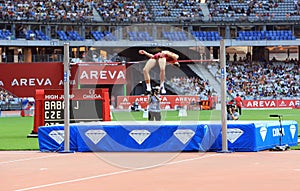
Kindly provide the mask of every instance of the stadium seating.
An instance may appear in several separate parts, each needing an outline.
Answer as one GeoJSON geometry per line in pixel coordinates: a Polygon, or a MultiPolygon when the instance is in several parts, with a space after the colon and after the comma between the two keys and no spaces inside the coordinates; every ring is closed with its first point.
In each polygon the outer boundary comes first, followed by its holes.
{"type": "Polygon", "coordinates": [[[104,33],[105,37],[104,35],[104,40],[109,41],[117,41],[116,35],[115,37],[111,32],[107,31],[105,31],[104,33]]]}
{"type": "Polygon", "coordinates": [[[292,31],[288,30],[281,30],[279,31],[239,31],[236,40],[250,40],[248,41],[255,40],[295,40],[296,38],[292,33],[292,31]]]}
{"type": "Polygon", "coordinates": [[[91,31],[92,38],[96,41],[102,41],[100,40],[111,41],[117,41],[117,39],[111,32],[105,31],[104,32],[98,31],[91,31]]]}
{"type": "Polygon", "coordinates": [[[0,40],[6,40],[10,39],[11,34],[12,35],[10,31],[8,30],[0,30],[0,40]]]}
{"type": "MultiPolygon", "coordinates": [[[[193,21],[202,20],[204,13],[198,0],[188,1],[190,0],[178,1],[156,0],[144,0],[124,1],[114,0],[92,1],[61,1],[55,0],[50,3],[44,2],[41,9],[40,2],[36,0],[24,2],[20,0],[16,0],[13,4],[8,1],[1,2],[2,14],[1,20],[30,21],[72,22],[80,21],[81,22],[89,21],[122,22],[142,22],[153,21],[158,22],[193,21]],[[28,7],[32,8],[30,13],[24,12],[28,7]],[[15,14],[9,14],[10,10],[14,10],[15,14]]],[[[226,22],[245,20],[252,21],[284,21],[288,20],[297,21],[300,17],[299,13],[300,9],[296,1],[292,0],[276,1],[255,1],[235,0],[225,1],[207,0],[208,10],[211,17],[211,21],[228,21],[226,22]]]]}
{"type": "Polygon", "coordinates": [[[32,31],[33,30],[28,30],[26,34],[25,35],[26,40],[50,40],[50,38],[43,33],[44,32],[38,30],[32,31]]]}
{"type": "MultiPolygon", "coordinates": [[[[41,10],[36,0],[29,2],[25,2],[17,0],[12,5],[5,1],[1,4],[2,8],[2,16],[0,20],[7,21],[15,21],[60,22],[67,22],[71,23],[77,21],[84,22],[88,19],[97,22],[114,22],[118,23],[123,22],[137,23],[146,22],[172,22],[181,23],[187,21],[207,21],[202,19],[206,17],[209,22],[237,22],[242,21],[246,22],[287,21],[300,21],[300,8],[296,1],[292,0],[262,2],[258,1],[253,1],[235,0],[225,1],[207,0],[205,5],[196,0],[191,1],[187,0],[181,1],[155,0],[147,0],[121,1],[117,0],[89,1],[81,1],[77,3],[73,1],[65,1],[61,2],[56,0],[50,4],[45,2],[41,10]],[[20,10],[32,5],[32,12],[28,15],[20,10]],[[12,15],[7,12],[8,7],[13,7],[12,9],[16,10],[16,14],[12,15]],[[58,9],[50,9],[55,5],[58,9]],[[203,11],[207,4],[208,10],[203,11]],[[72,9],[75,3],[77,9],[72,9]]],[[[54,35],[48,37],[44,34],[45,30],[41,31],[37,30],[31,30],[28,26],[26,34],[18,35],[21,32],[16,28],[12,35],[8,30],[0,32],[0,39],[5,40],[9,39],[24,38],[28,40],[49,40],[57,37],[61,40],[83,41],[87,37],[80,35],[75,31],[56,31],[58,36],[54,35]]],[[[278,33],[273,31],[266,31],[246,32],[238,31],[237,40],[246,40],[250,41],[255,40],[296,40],[295,36],[291,35],[289,31],[282,30],[278,33]]],[[[144,31],[133,31],[126,34],[128,35],[119,35],[131,41],[152,41],[154,38],[144,31]]],[[[194,31],[193,35],[197,41],[219,41],[221,38],[217,32],[208,32],[194,31]]],[[[188,39],[189,35],[184,34],[184,32],[165,31],[162,38],[171,41],[184,41],[188,39]]],[[[91,33],[92,38],[97,41],[101,40],[112,41],[118,40],[115,36],[110,33],[104,32],[91,33]]]]}
{"type": "Polygon", "coordinates": [[[39,40],[50,40],[50,37],[46,36],[41,30],[35,30],[36,38],[39,40]]]}
{"type": "Polygon", "coordinates": [[[67,35],[72,39],[70,40],[79,41],[83,41],[84,39],[85,38],[81,37],[77,31],[67,31],[67,35]]]}
{"type": "Polygon", "coordinates": [[[58,33],[57,34],[60,40],[65,41],[69,40],[72,41],[83,41],[84,39],[85,38],[81,37],[77,31],[67,31],[67,33],[61,30],[60,30],[56,32],[58,33]]]}
{"type": "Polygon", "coordinates": [[[102,18],[103,21],[108,22],[141,22],[150,21],[152,20],[150,12],[146,6],[145,1],[139,0],[128,1],[110,0],[105,0],[101,1],[96,1],[92,3],[94,7],[102,18]]]}
{"type": "Polygon", "coordinates": [[[222,39],[222,37],[220,37],[218,32],[216,31],[193,31],[192,34],[195,38],[196,40],[203,41],[218,41],[222,39]]]}
{"type": "Polygon", "coordinates": [[[295,20],[299,19],[298,13],[295,9],[295,2],[292,0],[260,2],[262,1],[248,1],[238,0],[222,1],[218,2],[218,4],[216,0],[208,0],[207,2],[211,16],[213,21],[224,21],[228,22],[235,21],[247,20],[252,22],[269,21],[278,21],[295,20]]]}
{"type": "Polygon", "coordinates": [[[163,36],[163,38],[168,40],[171,41],[184,41],[188,39],[186,34],[185,33],[185,32],[180,31],[178,32],[162,32],[163,36]]]}
{"type": "Polygon", "coordinates": [[[152,0],[148,0],[147,2],[151,8],[151,9],[154,14],[154,21],[163,22],[185,21],[190,21],[199,19],[203,14],[201,9],[200,7],[200,3],[195,1],[168,1],[152,0]]]}
{"type": "Polygon", "coordinates": [[[91,34],[94,40],[98,41],[103,40],[104,36],[103,32],[99,31],[91,31],[91,34]]]}
{"type": "Polygon", "coordinates": [[[133,31],[135,32],[128,32],[129,40],[132,41],[153,41],[153,37],[150,36],[148,32],[143,31],[139,32],[133,31]]]}

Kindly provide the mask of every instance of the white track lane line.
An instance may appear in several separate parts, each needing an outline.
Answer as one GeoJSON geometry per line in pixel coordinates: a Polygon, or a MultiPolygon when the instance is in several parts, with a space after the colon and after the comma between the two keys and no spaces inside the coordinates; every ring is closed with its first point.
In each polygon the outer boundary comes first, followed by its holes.
{"type": "Polygon", "coordinates": [[[213,154],[211,155],[206,155],[204,156],[187,159],[171,162],[166,163],[164,164],[160,164],[147,167],[140,168],[134,169],[125,170],[113,172],[111,173],[101,174],[93,176],[84,177],[82,178],[74,179],[58,182],[47,184],[36,186],[26,188],[22,188],[14,191],[24,191],[31,190],[48,187],[65,184],[70,183],[83,181],[93,179],[105,177],[122,174],[136,171],[149,169],[152,168],[166,166],[182,163],[192,161],[209,158],[212,157],[221,155],[223,154],[213,154]]]}
{"type": "Polygon", "coordinates": [[[17,162],[21,162],[26,161],[35,160],[47,158],[57,157],[62,156],[67,156],[64,154],[60,154],[62,155],[57,154],[55,155],[46,156],[38,157],[25,158],[13,160],[0,162],[0,165],[5,164],[13,163],[17,162]]]}
{"type": "Polygon", "coordinates": [[[40,153],[40,151],[0,151],[0,156],[3,155],[16,155],[23,154],[21,155],[26,154],[31,154],[35,153],[33,154],[40,153]]]}

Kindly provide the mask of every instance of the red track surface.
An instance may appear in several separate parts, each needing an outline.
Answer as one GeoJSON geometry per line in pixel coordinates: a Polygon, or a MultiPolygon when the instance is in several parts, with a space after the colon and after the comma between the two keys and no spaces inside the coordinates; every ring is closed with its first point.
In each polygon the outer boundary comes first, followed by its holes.
{"type": "Polygon", "coordinates": [[[19,190],[80,191],[113,191],[149,191],[220,191],[300,191],[300,151],[269,152],[269,151],[257,152],[219,153],[182,153],[178,154],[172,153],[104,153],[99,154],[91,153],[73,153],[69,154],[55,153],[42,153],[34,151],[20,151],[14,152],[0,151],[0,169],[1,191],[19,190]],[[123,168],[119,166],[135,166],[139,168],[123,168]],[[159,163],[158,160],[164,158],[169,160],[159,163]]]}

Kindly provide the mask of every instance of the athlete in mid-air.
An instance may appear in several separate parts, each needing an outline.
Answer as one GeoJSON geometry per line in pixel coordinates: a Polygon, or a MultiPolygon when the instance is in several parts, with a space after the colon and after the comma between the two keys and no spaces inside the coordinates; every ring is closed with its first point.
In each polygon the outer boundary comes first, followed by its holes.
{"type": "Polygon", "coordinates": [[[153,55],[154,54],[149,53],[144,50],[139,50],[139,54],[145,55],[150,58],[149,59],[146,63],[143,69],[143,72],[146,85],[146,92],[149,93],[151,92],[150,74],[149,73],[152,68],[158,63],[159,64],[160,72],[160,84],[161,94],[165,94],[166,92],[164,85],[165,79],[165,73],[166,63],[175,65],[179,67],[178,59],[179,57],[178,55],[170,51],[166,50],[161,51],[153,55]]]}

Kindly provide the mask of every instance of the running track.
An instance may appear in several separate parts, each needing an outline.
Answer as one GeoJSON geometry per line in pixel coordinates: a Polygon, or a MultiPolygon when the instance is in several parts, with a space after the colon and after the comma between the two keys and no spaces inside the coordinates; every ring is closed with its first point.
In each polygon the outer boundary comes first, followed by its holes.
{"type": "Polygon", "coordinates": [[[36,151],[0,151],[0,171],[1,191],[10,191],[14,190],[23,191],[27,190],[40,191],[131,191],[228,191],[300,191],[300,151],[293,151],[273,152],[269,151],[255,152],[217,153],[212,152],[204,153],[102,153],[71,153],[67,154],[59,153],[43,153],[36,151]]]}

